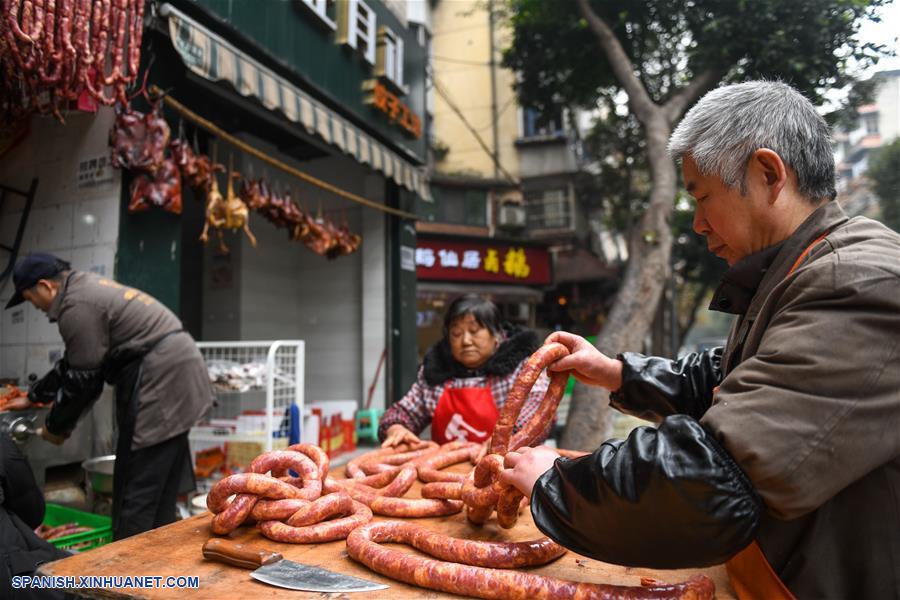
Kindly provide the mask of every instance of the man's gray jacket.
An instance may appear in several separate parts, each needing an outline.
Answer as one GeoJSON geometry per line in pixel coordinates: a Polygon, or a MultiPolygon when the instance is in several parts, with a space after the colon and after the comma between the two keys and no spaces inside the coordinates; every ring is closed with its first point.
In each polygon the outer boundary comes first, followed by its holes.
{"type": "Polygon", "coordinates": [[[47,420],[48,431],[58,435],[69,435],[78,417],[102,389],[102,378],[113,384],[120,370],[131,361],[141,360],[139,394],[132,446],[134,450],[154,445],[188,431],[209,409],[213,400],[213,393],[204,361],[192,337],[183,331],[181,322],[169,309],[145,293],[91,273],[72,271],[64,281],[48,312],[51,321],[56,321],[65,344],[65,361],[70,372],[83,375],[81,385],[71,376],[64,378],[63,397],[66,401],[66,385],[86,388],[77,392],[76,410],[66,409],[62,400],[53,406],[47,420]]]}

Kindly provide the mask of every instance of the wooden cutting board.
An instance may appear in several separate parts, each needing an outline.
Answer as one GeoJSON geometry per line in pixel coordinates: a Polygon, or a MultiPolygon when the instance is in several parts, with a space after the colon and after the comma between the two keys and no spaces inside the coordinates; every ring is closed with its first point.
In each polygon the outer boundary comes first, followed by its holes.
{"type": "MultiPolygon", "coordinates": [[[[242,526],[228,537],[233,540],[279,552],[287,559],[387,584],[390,589],[364,594],[325,594],[298,592],[267,585],[249,578],[249,571],[203,560],[200,547],[212,536],[210,529],[211,515],[206,513],[77,555],[40,566],[39,575],[68,576],[163,576],[187,576],[199,578],[199,589],[112,589],[108,588],[70,589],[73,593],[94,598],[200,599],[219,600],[231,598],[341,598],[354,599],[389,598],[393,600],[432,598],[458,598],[458,596],[419,588],[381,576],[349,558],[343,540],[323,544],[297,545],[278,543],[264,537],[253,526],[242,526]]],[[[720,600],[736,598],[723,567],[671,571],[623,567],[592,560],[570,552],[550,564],[527,571],[569,580],[626,585],[640,585],[640,577],[651,577],[668,582],[681,582],[696,573],[703,573],[714,580],[720,600]]],[[[499,541],[521,541],[541,537],[528,511],[524,511],[513,530],[500,529],[493,518],[481,527],[471,526],[462,514],[445,517],[413,520],[440,533],[471,539],[499,541]]],[[[406,496],[418,497],[418,483],[406,496]]],[[[343,468],[333,470],[332,477],[343,477],[343,468]]]]}

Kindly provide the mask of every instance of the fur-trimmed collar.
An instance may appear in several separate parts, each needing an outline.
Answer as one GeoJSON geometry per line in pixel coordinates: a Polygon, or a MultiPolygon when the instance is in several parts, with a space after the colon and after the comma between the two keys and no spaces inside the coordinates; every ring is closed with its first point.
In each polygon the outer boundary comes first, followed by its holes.
{"type": "Polygon", "coordinates": [[[516,326],[506,325],[505,330],[506,340],[502,342],[496,353],[481,368],[474,370],[468,369],[454,359],[448,342],[445,338],[433,345],[427,352],[423,361],[423,374],[427,384],[433,386],[441,385],[449,379],[488,376],[505,376],[514,371],[522,361],[539,348],[540,343],[536,334],[529,330],[516,326]]]}

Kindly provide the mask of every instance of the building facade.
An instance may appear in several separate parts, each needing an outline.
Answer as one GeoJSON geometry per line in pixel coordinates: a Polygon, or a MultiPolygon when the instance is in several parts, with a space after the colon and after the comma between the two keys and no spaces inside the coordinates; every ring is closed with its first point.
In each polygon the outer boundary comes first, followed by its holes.
{"type": "Polygon", "coordinates": [[[837,181],[838,199],[850,214],[865,214],[871,216],[878,214],[877,200],[865,176],[872,153],[884,145],[889,144],[900,136],[900,70],[878,72],[873,76],[877,81],[874,102],[858,108],[859,117],[853,130],[835,130],[834,135],[834,150],[837,169],[837,181]]]}
{"type": "Polygon", "coordinates": [[[421,326],[431,321],[452,297],[464,291],[481,293],[498,302],[506,318],[540,329],[551,329],[559,319],[545,308],[560,298],[559,280],[578,283],[579,274],[571,272],[570,265],[590,263],[590,277],[607,277],[609,269],[587,249],[590,236],[584,205],[584,160],[573,116],[560,109],[556,114],[541,114],[519,104],[514,87],[516,74],[501,65],[501,54],[511,34],[497,15],[495,3],[441,0],[432,4],[430,48],[431,82],[428,104],[432,124],[429,142],[432,202],[419,204],[419,248],[458,236],[487,250],[493,243],[533,253],[544,253],[551,267],[550,282],[517,281],[507,272],[477,283],[435,279],[428,267],[419,261],[418,307],[420,315],[420,354],[434,336],[421,326]]]}

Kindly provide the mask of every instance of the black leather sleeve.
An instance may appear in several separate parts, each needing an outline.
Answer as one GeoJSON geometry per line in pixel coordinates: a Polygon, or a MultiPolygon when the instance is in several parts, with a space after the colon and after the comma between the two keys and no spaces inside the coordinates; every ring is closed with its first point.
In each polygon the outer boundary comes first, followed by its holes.
{"type": "Polygon", "coordinates": [[[101,369],[83,370],[68,368],[63,378],[62,391],[60,396],[52,406],[45,423],[47,430],[52,434],[63,437],[68,437],[71,433],[80,417],[89,406],[95,401],[102,391],[104,382],[101,369]]]}
{"type": "Polygon", "coordinates": [[[31,403],[53,403],[57,398],[58,392],[62,386],[65,372],[69,368],[64,358],[55,363],[54,367],[39,380],[29,387],[28,398],[31,403]]]}
{"type": "Polygon", "coordinates": [[[720,366],[723,348],[718,347],[701,353],[693,353],[676,360],[645,356],[637,353],[622,353],[617,358],[623,363],[622,384],[619,390],[610,394],[610,404],[619,411],[650,421],[659,423],[665,417],[676,414],[687,414],[699,420],[711,405],[714,387],[721,383],[723,376],[720,366]]]}
{"type": "Polygon", "coordinates": [[[763,507],[761,500],[745,475],[731,457],[697,421],[685,414],[665,418],[659,428],[641,427],[633,430],[627,439],[607,442],[592,454],[578,459],[560,459],[538,479],[532,493],[531,508],[535,523],[542,532],[573,551],[606,562],[628,566],[670,569],[718,565],[748,545],[754,538],[763,507]]]}

